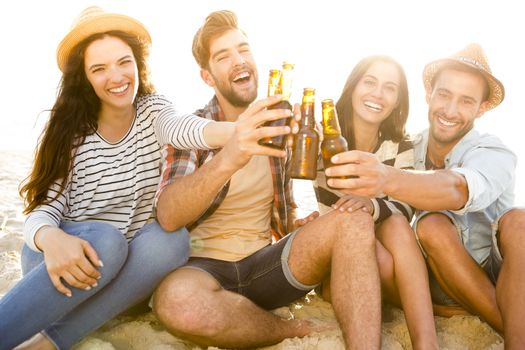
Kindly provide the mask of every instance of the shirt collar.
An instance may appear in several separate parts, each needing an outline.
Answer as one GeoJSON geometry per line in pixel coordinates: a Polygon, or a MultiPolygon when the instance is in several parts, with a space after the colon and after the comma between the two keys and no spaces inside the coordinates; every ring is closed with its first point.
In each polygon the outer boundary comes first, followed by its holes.
{"type": "MultiPolygon", "coordinates": [[[[427,128],[422,132],[417,135],[414,139],[414,143],[416,168],[420,170],[425,169],[426,156],[427,152],[429,135],[429,129],[427,128]]],[[[460,140],[451,150],[445,157],[445,168],[453,156],[463,152],[456,152],[462,149],[469,148],[477,144],[480,135],[478,131],[473,128],[463,136],[460,140]]]]}
{"type": "Polygon", "coordinates": [[[219,104],[217,97],[215,95],[202,110],[203,116],[208,119],[210,119],[216,121],[225,121],[225,117],[223,112],[219,104]]]}

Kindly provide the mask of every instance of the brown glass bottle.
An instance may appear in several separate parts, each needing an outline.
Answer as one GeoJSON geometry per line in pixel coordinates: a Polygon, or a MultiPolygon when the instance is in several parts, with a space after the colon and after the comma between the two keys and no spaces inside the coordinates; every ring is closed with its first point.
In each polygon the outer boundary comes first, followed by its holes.
{"type": "Polygon", "coordinates": [[[304,88],[301,109],[301,122],[298,133],[294,137],[294,141],[292,151],[292,158],[290,172],[292,178],[315,180],[317,172],[317,163],[319,148],[319,136],[315,128],[315,115],[314,111],[315,105],[315,89],[311,88],[304,88]]]}
{"type": "MultiPolygon", "coordinates": [[[[292,106],[289,101],[291,94],[291,88],[293,77],[294,64],[284,62],[282,66],[282,70],[280,73],[278,87],[275,87],[276,75],[275,70],[270,70],[268,89],[268,96],[272,96],[277,94],[281,94],[283,98],[280,102],[267,108],[270,109],[287,109],[292,110],[292,106]]],[[[269,137],[259,140],[259,144],[280,149],[284,149],[286,145],[286,134],[273,137],[269,137]]],[[[265,123],[264,126],[290,126],[291,118],[283,118],[277,120],[265,123]]]]}
{"type": "MultiPolygon", "coordinates": [[[[323,160],[324,170],[334,165],[330,159],[337,154],[348,150],[347,140],[341,135],[341,131],[335,107],[332,99],[326,99],[322,101],[322,113],[323,135],[323,140],[321,144],[321,152],[323,160]]],[[[347,178],[346,176],[341,178],[347,178]]]]}

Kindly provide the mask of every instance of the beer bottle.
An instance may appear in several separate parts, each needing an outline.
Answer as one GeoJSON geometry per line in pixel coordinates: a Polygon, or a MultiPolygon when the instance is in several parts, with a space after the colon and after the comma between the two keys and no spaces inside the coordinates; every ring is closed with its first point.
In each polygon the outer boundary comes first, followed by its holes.
{"type": "Polygon", "coordinates": [[[315,89],[311,88],[304,88],[301,109],[301,124],[298,132],[294,137],[294,141],[292,150],[291,173],[292,178],[315,180],[317,171],[317,163],[319,148],[319,136],[315,128],[315,116],[314,112],[315,98],[315,89]]]}
{"type": "MultiPolygon", "coordinates": [[[[292,110],[292,106],[289,101],[291,94],[291,88],[293,77],[294,64],[284,62],[282,66],[282,70],[280,73],[278,87],[275,89],[276,74],[275,70],[270,70],[268,89],[268,96],[272,96],[276,94],[281,94],[283,98],[281,101],[267,108],[270,109],[287,109],[292,110]]],[[[286,134],[273,137],[269,137],[259,140],[259,144],[280,149],[284,149],[286,145],[286,134]]],[[[284,118],[265,123],[264,126],[289,126],[291,119],[289,118],[284,118]]]]}
{"type": "Polygon", "coordinates": [[[279,81],[280,81],[281,71],[277,69],[270,69],[269,73],[268,88],[268,93],[267,95],[268,97],[280,94],[279,81]]]}
{"type": "Polygon", "coordinates": [[[324,170],[334,165],[330,159],[337,154],[348,150],[347,142],[341,134],[341,131],[336,110],[332,99],[326,99],[322,101],[322,113],[323,135],[323,140],[321,144],[321,152],[323,160],[324,170]]]}

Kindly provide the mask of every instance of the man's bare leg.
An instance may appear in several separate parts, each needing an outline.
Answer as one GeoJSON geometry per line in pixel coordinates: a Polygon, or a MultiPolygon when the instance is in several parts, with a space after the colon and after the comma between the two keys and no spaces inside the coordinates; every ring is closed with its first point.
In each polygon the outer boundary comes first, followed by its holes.
{"type": "Polygon", "coordinates": [[[525,210],[521,210],[515,209],[504,215],[500,222],[498,242],[503,258],[503,262],[497,282],[496,287],[497,300],[502,314],[504,329],[505,349],[525,349],[525,210]]]}
{"type": "Polygon", "coordinates": [[[286,338],[301,337],[323,329],[306,320],[286,320],[260,308],[244,296],[223,289],[213,277],[207,273],[193,268],[183,268],[173,272],[165,278],[154,294],[153,309],[160,322],[173,334],[190,340],[198,344],[207,346],[211,345],[228,348],[247,348],[263,346],[277,343],[286,338]]]}
{"type": "MultiPolygon", "coordinates": [[[[392,256],[377,239],[376,242],[376,255],[378,264],[380,279],[382,299],[387,302],[392,304],[400,308],[402,307],[394,278],[394,265],[392,256]]],[[[327,302],[331,302],[331,291],[330,284],[331,280],[329,275],[323,280],[320,291],[322,299],[327,302]]]]}
{"type": "Polygon", "coordinates": [[[456,228],[444,214],[434,213],[426,216],[419,221],[417,228],[417,233],[421,243],[428,255],[427,261],[439,284],[443,290],[469,312],[475,315],[479,315],[497,331],[502,333],[503,325],[501,315],[496,300],[496,292],[495,288],[485,272],[470,256],[459,240],[456,228]]]}
{"type": "Polygon", "coordinates": [[[331,300],[337,318],[340,324],[346,346],[350,349],[379,349],[380,345],[381,325],[381,297],[379,276],[375,248],[374,224],[370,215],[364,212],[344,213],[332,211],[301,228],[294,239],[292,245],[289,258],[289,265],[292,273],[299,282],[307,285],[316,284],[325,279],[331,271],[331,300]]]}
{"type": "MultiPolygon", "coordinates": [[[[380,327],[381,317],[379,281],[375,253],[375,238],[373,234],[373,223],[369,214],[363,213],[350,214],[334,212],[317,219],[301,228],[293,240],[288,263],[293,275],[301,283],[311,285],[319,283],[332,268],[332,302],[349,348],[364,349],[378,349],[380,345],[380,327]]],[[[288,337],[301,337],[324,329],[305,320],[285,320],[260,308],[243,296],[223,290],[214,278],[204,272],[186,268],[173,272],[161,283],[154,296],[154,311],[159,319],[173,334],[185,337],[199,344],[238,348],[262,346],[279,342],[288,337]]]]}

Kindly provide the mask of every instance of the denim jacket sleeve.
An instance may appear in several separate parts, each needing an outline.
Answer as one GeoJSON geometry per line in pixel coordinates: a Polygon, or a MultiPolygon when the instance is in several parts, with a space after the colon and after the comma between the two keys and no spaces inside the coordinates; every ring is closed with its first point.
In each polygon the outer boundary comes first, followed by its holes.
{"type": "MultiPolygon", "coordinates": [[[[461,215],[465,213],[479,211],[484,209],[502,197],[509,197],[508,194],[513,192],[515,179],[516,155],[502,143],[497,137],[490,135],[477,135],[473,139],[473,135],[469,133],[451,152],[447,168],[463,175],[467,182],[469,195],[467,202],[463,208],[453,212],[461,215]]],[[[513,203],[508,203],[509,207],[513,203]]]]}

